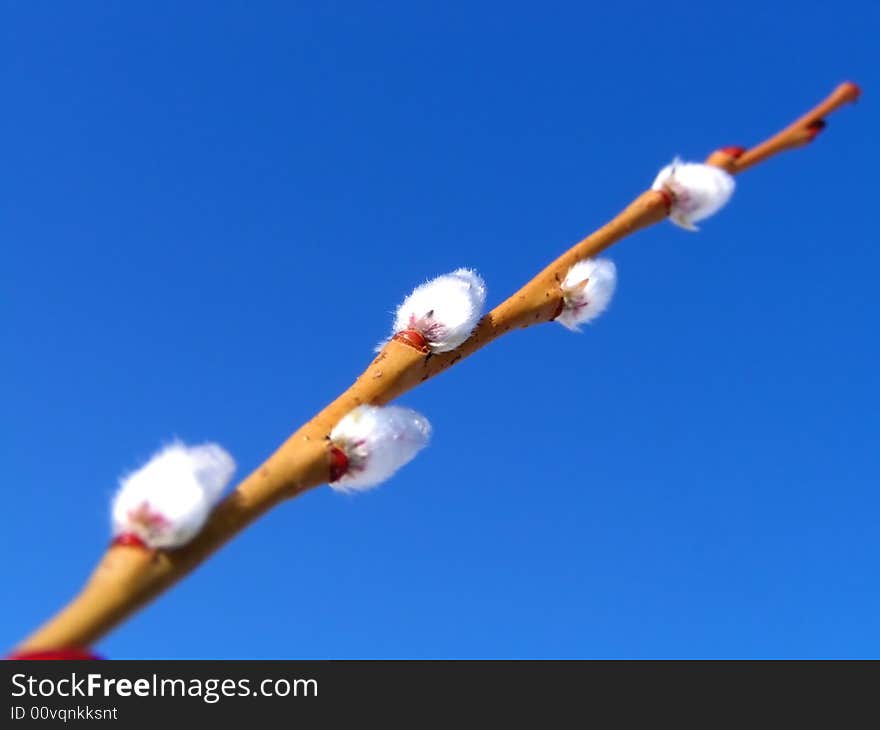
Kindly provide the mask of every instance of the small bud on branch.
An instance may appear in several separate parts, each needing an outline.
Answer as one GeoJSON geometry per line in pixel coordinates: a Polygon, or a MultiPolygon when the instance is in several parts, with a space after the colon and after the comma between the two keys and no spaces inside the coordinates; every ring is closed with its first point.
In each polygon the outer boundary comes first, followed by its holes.
{"type": "Polygon", "coordinates": [[[123,478],[112,505],[113,530],[116,544],[134,546],[142,545],[151,548],[173,548],[185,544],[199,531],[212,507],[216,504],[235,470],[234,460],[222,447],[212,444],[190,447],[180,443],[174,443],[153,456],[144,466],[123,478]]]}
{"type": "Polygon", "coordinates": [[[594,320],[606,310],[616,289],[617,277],[615,264],[610,259],[586,259],[575,264],[571,268],[560,286],[563,293],[563,309],[555,320],[572,331],[580,331],[580,326],[594,320]]]}
{"type": "Polygon", "coordinates": [[[397,406],[382,407],[361,405],[342,418],[330,433],[332,470],[330,486],[339,491],[363,491],[388,479],[400,468],[413,459],[421,449],[427,445],[431,432],[431,425],[425,417],[413,410],[397,406]]]}
{"type": "Polygon", "coordinates": [[[701,163],[686,163],[677,158],[671,164],[663,168],[657,176],[652,186],[653,190],[669,192],[672,196],[670,219],[676,224],[688,230],[694,231],[699,230],[694,224],[715,214],[728,202],[733,193],[735,186],[734,178],[727,171],[713,165],[701,163]]]}
{"type": "Polygon", "coordinates": [[[484,281],[475,271],[462,268],[448,274],[440,276],[417,287],[402,303],[396,311],[393,336],[411,332],[420,335],[429,351],[439,353],[453,350],[467,340],[482,315],[486,298],[486,287],[484,281]]]}

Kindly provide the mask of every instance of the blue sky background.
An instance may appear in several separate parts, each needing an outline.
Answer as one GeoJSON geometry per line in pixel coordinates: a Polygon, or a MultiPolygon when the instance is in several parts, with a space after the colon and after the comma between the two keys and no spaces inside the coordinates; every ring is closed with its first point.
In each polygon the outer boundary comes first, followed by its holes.
{"type": "Polygon", "coordinates": [[[432,446],[382,489],[352,499],[319,489],[267,516],[183,583],[98,645],[112,658],[579,657],[880,657],[880,479],[877,308],[878,4],[871,2],[700,3],[316,2],[18,2],[1,3],[2,88],[0,205],[4,496],[1,641],[8,648],[74,594],[108,541],[108,502],[118,478],[170,438],[220,441],[237,456],[242,476],[362,371],[400,298],[423,279],[465,265],[483,272],[494,306],[570,245],[615,214],[676,154],[699,159],[722,144],[753,144],[799,115],[848,77],[863,85],[863,101],[836,114],[816,144],[743,175],[732,204],[693,236],[665,222],[613,248],[621,280],[612,309],[580,337],[552,324],[506,338],[400,401],[427,414],[436,428],[432,446]]]}

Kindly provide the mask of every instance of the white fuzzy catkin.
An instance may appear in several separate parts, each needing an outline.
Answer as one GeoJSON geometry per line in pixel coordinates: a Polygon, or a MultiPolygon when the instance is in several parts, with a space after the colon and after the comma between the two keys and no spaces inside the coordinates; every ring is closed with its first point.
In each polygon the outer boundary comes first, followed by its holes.
{"type": "Polygon", "coordinates": [[[414,458],[419,451],[427,445],[431,432],[430,422],[416,411],[398,406],[373,406],[363,405],[357,407],[342,418],[330,434],[331,442],[345,453],[349,461],[347,470],[344,475],[330,486],[340,491],[363,491],[390,478],[396,471],[414,458]]]}
{"type": "Polygon", "coordinates": [[[139,469],[121,479],[120,487],[113,500],[112,517],[114,535],[131,534],[137,536],[151,548],[171,548],[181,546],[193,538],[201,528],[210,510],[219,499],[235,470],[235,463],[230,454],[217,444],[210,443],[192,447],[176,442],[164,448],[139,469]]]}
{"type": "Polygon", "coordinates": [[[440,276],[417,287],[403,302],[396,311],[393,334],[406,330],[415,330],[422,334],[432,352],[444,352],[453,350],[466,341],[481,318],[486,298],[486,287],[482,278],[473,270],[462,268],[448,274],[440,276]]]}
{"type": "Polygon", "coordinates": [[[735,188],[735,180],[729,173],[718,167],[701,163],[686,163],[677,158],[671,164],[663,168],[657,176],[652,186],[653,190],[667,190],[673,197],[670,219],[679,226],[692,231],[699,230],[694,224],[715,214],[730,200],[735,188]]]}
{"type": "Polygon", "coordinates": [[[572,266],[560,286],[563,293],[563,310],[555,320],[572,331],[579,331],[581,325],[592,321],[606,310],[616,289],[617,276],[615,263],[608,259],[585,259],[572,266]]]}

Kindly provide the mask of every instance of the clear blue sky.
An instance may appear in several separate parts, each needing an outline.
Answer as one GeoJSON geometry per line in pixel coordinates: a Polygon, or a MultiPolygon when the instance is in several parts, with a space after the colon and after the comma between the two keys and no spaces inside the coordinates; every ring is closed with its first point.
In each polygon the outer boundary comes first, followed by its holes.
{"type": "Polygon", "coordinates": [[[425,278],[466,265],[486,276],[492,306],[631,200],[675,154],[700,159],[719,145],[753,143],[788,123],[849,77],[863,85],[863,101],[836,114],[816,144],[743,175],[732,204],[694,236],[665,222],[614,247],[621,282],[610,311],[579,337],[551,324],[506,338],[400,401],[427,414],[436,428],[433,444],[392,481],[370,494],[350,498],[319,489],[269,515],[178,587],[98,645],[112,658],[575,657],[880,657],[880,396],[877,335],[878,7],[874,2],[697,3],[323,2],[18,2],[3,2],[0,20],[3,101],[0,205],[4,494],[1,644],[11,645],[74,594],[108,540],[108,503],[118,478],[170,438],[220,441],[236,455],[243,475],[361,371],[401,297],[425,278]]]}

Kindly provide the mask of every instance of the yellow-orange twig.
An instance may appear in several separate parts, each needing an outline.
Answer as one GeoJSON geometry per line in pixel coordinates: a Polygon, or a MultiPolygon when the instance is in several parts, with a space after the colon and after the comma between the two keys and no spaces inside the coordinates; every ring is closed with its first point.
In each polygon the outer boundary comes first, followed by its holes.
{"type": "MultiPolygon", "coordinates": [[[[470,355],[507,332],[556,318],[562,303],[559,283],[574,263],[597,254],[632,233],[666,218],[670,201],[666,193],[647,191],[638,196],[627,208],[607,224],[575,245],[482,319],[470,338],[456,350],[433,356],[402,342],[391,340],[350,388],[292,435],[262,466],[247,477],[213,512],[197,538],[177,550],[151,552],[135,546],[111,545],[80,593],[70,603],[22,643],[17,651],[33,651],[87,646],[188,573],[253,521],[277,504],[329,481],[328,434],[336,423],[355,406],[362,404],[385,404],[470,355]]],[[[778,153],[804,144],[816,136],[824,117],[859,95],[858,87],[850,82],[842,84],[820,105],[777,134],[749,150],[726,148],[713,153],[706,161],[736,174],[778,153]]]]}

